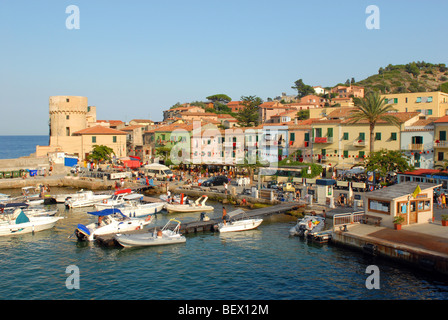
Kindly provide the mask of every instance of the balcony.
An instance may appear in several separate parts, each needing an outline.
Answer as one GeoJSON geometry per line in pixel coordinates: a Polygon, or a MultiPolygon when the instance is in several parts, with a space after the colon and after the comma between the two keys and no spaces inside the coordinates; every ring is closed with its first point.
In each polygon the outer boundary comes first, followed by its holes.
{"type": "Polygon", "coordinates": [[[434,147],[437,148],[448,148],[448,141],[442,141],[436,140],[434,143],[434,147]]]}
{"type": "Polygon", "coordinates": [[[408,146],[408,150],[411,151],[423,151],[424,149],[424,145],[422,144],[409,144],[408,146]]]}
{"type": "Polygon", "coordinates": [[[315,137],[314,139],[314,143],[317,144],[322,144],[333,143],[333,137],[315,137]]]}
{"type": "Polygon", "coordinates": [[[353,146],[358,147],[365,147],[366,145],[366,141],[364,140],[356,140],[353,142],[353,146]]]}

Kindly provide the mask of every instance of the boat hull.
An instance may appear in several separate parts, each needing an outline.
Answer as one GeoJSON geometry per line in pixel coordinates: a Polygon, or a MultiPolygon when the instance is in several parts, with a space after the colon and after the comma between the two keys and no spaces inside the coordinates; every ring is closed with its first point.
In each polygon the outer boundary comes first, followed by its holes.
{"type": "Polygon", "coordinates": [[[165,236],[158,237],[148,233],[146,234],[128,235],[124,234],[116,235],[115,238],[120,245],[124,247],[152,246],[157,246],[177,244],[184,243],[186,242],[186,238],[184,236],[180,235],[170,237],[170,236],[165,237],[165,236]]]}
{"type": "Polygon", "coordinates": [[[242,231],[255,229],[256,228],[263,222],[263,219],[247,219],[245,220],[241,220],[225,223],[227,224],[221,223],[218,224],[218,228],[219,232],[223,233],[228,232],[242,231]]]}
{"type": "Polygon", "coordinates": [[[4,224],[0,225],[0,236],[6,236],[20,234],[30,233],[37,232],[53,228],[58,221],[64,217],[31,217],[29,222],[18,224],[4,224]]]}
{"type": "Polygon", "coordinates": [[[180,212],[178,213],[187,212],[209,212],[214,210],[214,207],[210,206],[206,206],[186,205],[166,204],[165,207],[166,210],[171,213],[172,212],[180,212]]]}

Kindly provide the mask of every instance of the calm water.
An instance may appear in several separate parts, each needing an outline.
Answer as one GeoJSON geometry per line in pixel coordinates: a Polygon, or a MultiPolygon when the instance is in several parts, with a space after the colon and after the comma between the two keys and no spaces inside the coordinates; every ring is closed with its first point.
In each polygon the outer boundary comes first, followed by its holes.
{"type": "Polygon", "coordinates": [[[49,144],[49,137],[45,135],[46,136],[0,136],[0,159],[12,159],[25,156],[29,156],[31,153],[35,153],[36,149],[36,145],[44,146],[49,144]]]}
{"type": "MultiPolygon", "coordinates": [[[[326,300],[439,299],[448,299],[448,281],[427,273],[402,266],[390,261],[367,256],[359,252],[328,245],[316,245],[288,235],[288,231],[295,223],[295,219],[285,215],[276,216],[266,219],[257,230],[222,235],[210,232],[187,236],[187,243],[165,247],[124,249],[116,248],[104,248],[91,243],[79,243],[72,235],[77,224],[93,221],[87,213],[87,209],[66,210],[63,205],[57,205],[60,215],[65,217],[53,229],[33,234],[5,237],[0,237],[0,277],[2,281],[0,288],[0,299],[52,299],[107,300],[112,299],[139,300],[277,300],[322,299],[326,300]],[[368,290],[365,286],[367,266],[374,264],[379,267],[381,274],[380,290],[368,290]],[[70,290],[66,288],[66,268],[71,265],[79,266],[80,273],[80,290],[70,290]]],[[[176,217],[184,221],[198,220],[199,214],[159,214],[155,223],[162,226],[168,218],[176,217]]],[[[222,205],[215,203],[215,213],[209,214],[220,216],[222,205]]],[[[20,190],[0,190],[4,193],[17,194],[20,190]]],[[[53,188],[52,193],[64,192],[68,190],[53,188]]]]}

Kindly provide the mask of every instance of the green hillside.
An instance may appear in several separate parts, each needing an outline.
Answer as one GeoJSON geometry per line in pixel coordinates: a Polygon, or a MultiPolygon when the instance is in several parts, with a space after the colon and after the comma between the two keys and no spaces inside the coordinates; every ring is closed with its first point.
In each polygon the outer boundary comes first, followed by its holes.
{"type": "Polygon", "coordinates": [[[364,87],[366,92],[371,91],[381,91],[381,93],[395,93],[416,92],[439,91],[442,83],[448,82],[448,69],[445,64],[434,64],[421,61],[417,62],[413,62],[406,65],[392,65],[390,64],[386,67],[382,67],[378,70],[378,74],[373,75],[354,84],[356,85],[364,87]]]}

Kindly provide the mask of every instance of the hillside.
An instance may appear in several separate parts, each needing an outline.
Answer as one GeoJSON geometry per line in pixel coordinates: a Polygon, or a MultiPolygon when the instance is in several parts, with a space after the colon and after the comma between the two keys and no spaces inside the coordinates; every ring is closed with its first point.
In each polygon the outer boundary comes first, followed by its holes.
{"type": "Polygon", "coordinates": [[[390,64],[386,67],[381,67],[378,72],[378,74],[373,75],[354,84],[365,88],[366,92],[379,90],[383,93],[393,93],[416,92],[435,91],[440,90],[440,85],[443,83],[448,82],[448,69],[445,64],[435,64],[424,62],[413,62],[406,65],[392,65],[390,64]]]}

